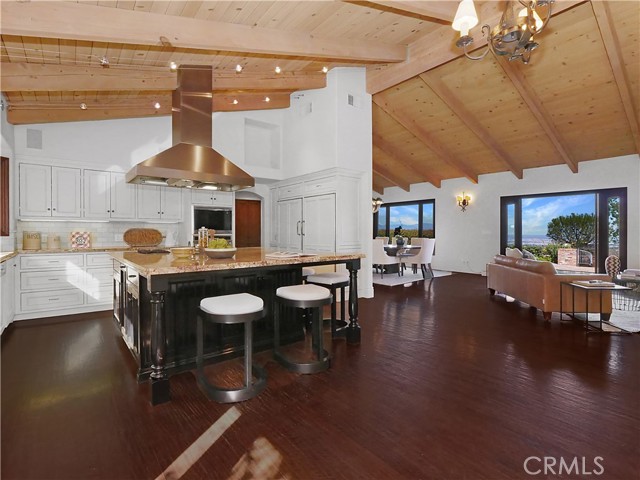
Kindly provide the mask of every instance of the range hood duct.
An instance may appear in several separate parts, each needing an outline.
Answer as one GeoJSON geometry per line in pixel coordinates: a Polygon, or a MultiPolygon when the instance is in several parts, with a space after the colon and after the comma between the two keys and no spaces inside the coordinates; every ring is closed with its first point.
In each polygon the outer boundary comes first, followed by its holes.
{"type": "Polygon", "coordinates": [[[133,167],[125,176],[128,183],[209,189],[227,191],[232,191],[255,186],[254,178],[238,167],[212,147],[212,66],[189,65],[179,67],[177,72],[178,88],[173,92],[172,111],[172,136],[173,146],[147,159],[133,167]]]}

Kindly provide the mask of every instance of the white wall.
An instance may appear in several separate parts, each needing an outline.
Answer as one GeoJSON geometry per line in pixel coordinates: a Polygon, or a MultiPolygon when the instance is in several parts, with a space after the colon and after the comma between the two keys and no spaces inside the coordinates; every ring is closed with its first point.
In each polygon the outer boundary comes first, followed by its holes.
{"type": "MultiPolygon", "coordinates": [[[[9,158],[9,168],[10,174],[13,178],[12,172],[15,170],[16,166],[14,151],[14,126],[7,122],[7,103],[3,95],[2,99],[4,107],[0,113],[0,155],[9,158]]],[[[5,237],[0,237],[0,251],[13,251],[15,248],[15,230],[16,230],[14,193],[15,187],[10,178],[9,185],[10,192],[9,197],[10,221],[10,229],[9,236],[5,237]]]]}
{"type": "Polygon", "coordinates": [[[409,193],[395,187],[385,189],[383,201],[394,202],[424,199],[436,199],[436,254],[433,259],[433,267],[437,269],[478,273],[485,271],[485,266],[500,249],[500,196],[561,192],[608,188],[627,187],[628,201],[628,267],[640,268],[640,159],[638,154],[620,157],[579,163],[579,171],[576,175],[565,166],[555,166],[524,170],[524,179],[518,180],[510,173],[481,175],[476,186],[464,178],[443,181],[440,190],[427,183],[412,185],[409,193]],[[454,198],[463,191],[471,195],[472,201],[466,212],[460,210],[454,198]]]}

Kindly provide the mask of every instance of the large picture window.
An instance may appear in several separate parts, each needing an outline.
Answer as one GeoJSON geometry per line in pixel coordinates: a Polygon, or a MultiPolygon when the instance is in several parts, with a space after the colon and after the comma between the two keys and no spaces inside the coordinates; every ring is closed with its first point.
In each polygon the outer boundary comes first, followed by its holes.
{"type": "Polygon", "coordinates": [[[603,272],[605,260],[610,254],[619,257],[623,268],[626,268],[626,246],[627,188],[584,191],[501,197],[501,253],[505,253],[507,247],[518,248],[528,256],[541,260],[546,260],[557,264],[557,269],[566,271],[603,272]]]}
{"type": "Polygon", "coordinates": [[[374,214],[373,223],[373,237],[391,237],[396,229],[401,228],[403,236],[410,238],[416,237],[435,238],[435,200],[421,200],[420,201],[389,203],[384,204],[377,213],[374,214]]]}

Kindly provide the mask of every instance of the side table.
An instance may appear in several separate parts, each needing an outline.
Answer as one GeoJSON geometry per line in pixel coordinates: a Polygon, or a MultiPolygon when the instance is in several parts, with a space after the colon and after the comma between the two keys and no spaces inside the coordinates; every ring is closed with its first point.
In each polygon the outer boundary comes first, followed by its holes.
{"type": "MultiPolygon", "coordinates": [[[[603,292],[612,292],[624,290],[631,290],[630,288],[618,285],[596,286],[588,286],[570,282],[561,282],[560,287],[560,311],[561,319],[564,312],[563,292],[567,287],[571,293],[571,298],[572,308],[570,317],[580,321],[580,317],[576,314],[575,307],[575,294],[576,290],[581,290],[585,292],[585,302],[584,323],[587,334],[591,331],[604,332],[602,326],[605,324],[617,329],[624,333],[630,334],[630,332],[610,323],[608,320],[604,320],[602,311],[603,301],[603,292]],[[597,322],[593,321],[589,322],[589,291],[599,292],[599,319],[597,322]]],[[[618,333],[616,332],[608,332],[611,333],[618,333]]],[[[579,314],[584,312],[577,312],[579,314]]]]}

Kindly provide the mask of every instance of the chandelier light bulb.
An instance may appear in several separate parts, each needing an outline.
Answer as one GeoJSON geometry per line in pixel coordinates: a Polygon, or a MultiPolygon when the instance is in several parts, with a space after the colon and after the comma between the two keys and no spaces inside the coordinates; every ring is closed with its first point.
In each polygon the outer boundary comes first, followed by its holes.
{"type": "Polygon", "coordinates": [[[478,19],[473,0],[462,0],[459,5],[452,25],[453,30],[459,31],[463,37],[469,34],[469,30],[478,24],[478,19]]]}

